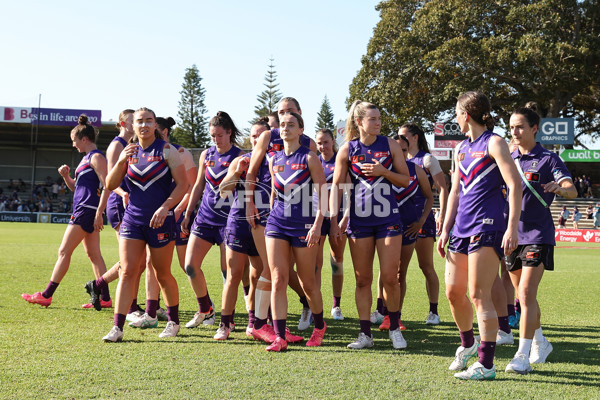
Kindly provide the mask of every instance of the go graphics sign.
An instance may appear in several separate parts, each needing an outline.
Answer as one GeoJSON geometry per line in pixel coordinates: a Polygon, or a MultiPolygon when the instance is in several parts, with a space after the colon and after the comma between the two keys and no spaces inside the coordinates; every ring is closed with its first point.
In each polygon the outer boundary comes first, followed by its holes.
{"type": "Polygon", "coordinates": [[[574,118],[542,118],[537,133],[537,140],[542,144],[548,144],[569,145],[574,143],[574,118]]]}

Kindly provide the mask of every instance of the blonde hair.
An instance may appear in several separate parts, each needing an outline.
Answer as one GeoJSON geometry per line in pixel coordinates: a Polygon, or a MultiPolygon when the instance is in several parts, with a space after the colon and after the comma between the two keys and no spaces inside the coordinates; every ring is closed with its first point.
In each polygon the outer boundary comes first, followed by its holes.
{"type": "Polygon", "coordinates": [[[356,138],[360,137],[360,132],[356,123],[356,119],[362,119],[366,114],[367,110],[372,109],[379,109],[375,105],[369,102],[357,100],[352,103],[346,123],[345,139],[347,142],[356,138]]]}

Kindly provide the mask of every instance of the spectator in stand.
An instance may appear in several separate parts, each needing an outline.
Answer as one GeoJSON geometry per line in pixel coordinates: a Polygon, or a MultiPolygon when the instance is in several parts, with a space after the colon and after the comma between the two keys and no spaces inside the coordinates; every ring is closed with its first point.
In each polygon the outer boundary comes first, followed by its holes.
{"type": "Polygon", "coordinates": [[[56,199],[58,198],[58,194],[60,186],[59,186],[58,182],[54,182],[52,185],[52,199],[56,199]]]}
{"type": "Polygon", "coordinates": [[[59,192],[61,195],[65,195],[66,191],[66,186],[64,182],[61,182],[59,192]]]}
{"type": "Polygon", "coordinates": [[[9,190],[16,189],[17,187],[14,183],[13,179],[10,179],[9,181],[8,188],[9,190]]]}
{"type": "Polygon", "coordinates": [[[574,179],[574,185],[577,191],[578,195],[577,197],[582,197],[581,179],[581,178],[578,177],[574,179]]]}
{"type": "Polygon", "coordinates": [[[591,204],[586,208],[587,219],[593,219],[594,209],[594,208],[593,204],[591,204]]]}
{"type": "Polygon", "coordinates": [[[589,182],[586,177],[586,175],[583,175],[581,179],[580,177],[581,196],[581,197],[586,198],[587,196],[589,185],[588,187],[589,182]]]}
{"type": "Polygon", "coordinates": [[[595,207],[594,208],[593,218],[594,220],[594,229],[596,229],[600,228],[600,203],[596,203],[595,207]]]}
{"type": "Polygon", "coordinates": [[[562,228],[562,229],[566,228],[566,221],[569,219],[570,213],[566,206],[562,206],[562,209],[559,215],[558,224],[558,228],[562,228]]]}
{"type": "Polygon", "coordinates": [[[0,212],[6,211],[6,200],[7,199],[4,198],[0,199],[0,212]]]}
{"type": "Polygon", "coordinates": [[[587,178],[584,174],[584,181],[586,185],[587,189],[584,193],[585,197],[589,198],[593,198],[592,183],[591,179],[588,176],[587,178]]]}
{"type": "Polygon", "coordinates": [[[574,206],[573,209],[573,213],[572,217],[573,227],[574,229],[578,229],[578,223],[582,216],[582,215],[579,211],[577,206],[574,206]]]}
{"type": "Polygon", "coordinates": [[[18,185],[18,190],[20,191],[24,191],[26,188],[26,186],[24,182],[21,178],[19,178],[18,185]]]}

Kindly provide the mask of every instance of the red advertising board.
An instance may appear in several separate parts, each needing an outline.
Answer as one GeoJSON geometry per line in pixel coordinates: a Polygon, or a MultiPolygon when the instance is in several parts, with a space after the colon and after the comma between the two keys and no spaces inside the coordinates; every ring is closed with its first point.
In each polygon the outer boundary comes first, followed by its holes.
{"type": "Polygon", "coordinates": [[[579,242],[596,243],[600,243],[600,230],[576,229],[555,229],[555,240],[562,242],[579,242]]]}

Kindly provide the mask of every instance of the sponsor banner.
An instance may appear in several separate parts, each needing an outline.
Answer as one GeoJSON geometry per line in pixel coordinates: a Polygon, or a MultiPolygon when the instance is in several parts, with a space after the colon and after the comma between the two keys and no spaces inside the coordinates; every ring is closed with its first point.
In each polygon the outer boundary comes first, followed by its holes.
{"type": "Polygon", "coordinates": [[[0,221],[5,222],[37,222],[37,217],[36,213],[20,212],[0,212],[0,221]]]}
{"type": "Polygon", "coordinates": [[[600,243],[600,230],[578,229],[555,229],[555,240],[562,242],[579,242],[596,243],[600,243]]]}
{"type": "MultiPolygon", "coordinates": [[[[5,222],[15,222],[48,223],[53,223],[66,224],[70,221],[71,213],[38,213],[16,212],[9,212],[0,212],[0,221],[5,222]]],[[[103,215],[104,224],[107,225],[107,219],[105,215],[103,215]]]]}
{"type": "Polygon", "coordinates": [[[540,124],[538,131],[537,138],[541,144],[556,144],[569,145],[574,143],[574,118],[542,118],[540,124]]]}
{"type": "Polygon", "coordinates": [[[346,121],[342,120],[339,120],[336,126],[336,143],[338,147],[338,149],[344,144],[345,138],[345,133],[346,121]]]}
{"type": "Polygon", "coordinates": [[[600,150],[565,150],[560,153],[560,158],[565,162],[600,162],[600,150]]]}
{"type": "Polygon", "coordinates": [[[462,133],[460,128],[458,124],[454,122],[436,122],[434,126],[434,138],[436,143],[436,147],[442,147],[437,145],[437,141],[455,141],[459,142],[466,139],[466,134],[462,133]]]}
{"type": "MultiPolygon", "coordinates": [[[[40,125],[63,126],[73,126],[77,125],[80,114],[87,114],[90,124],[97,127],[101,127],[101,110],[60,109],[40,108],[39,111],[40,125]]],[[[38,108],[10,107],[0,107],[0,122],[23,123],[36,123],[38,116],[38,108]]]]}
{"type": "Polygon", "coordinates": [[[439,160],[451,160],[452,154],[451,156],[452,151],[450,150],[432,150],[429,152],[439,160]]]}
{"type": "Polygon", "coordinates": [[[435,143],[435,148],[440,149],[452,149],[456,148],[457,145],[463,141],[461,140],[435,140],[434,145],[435,143]]]}

